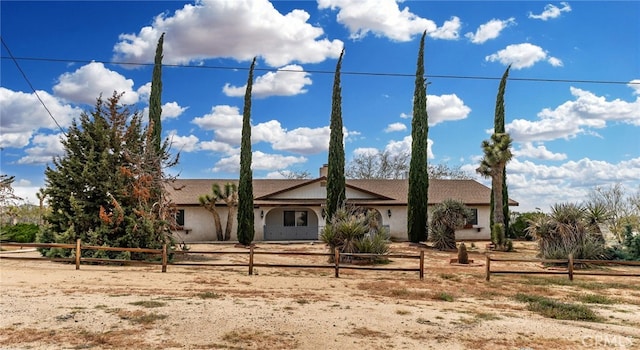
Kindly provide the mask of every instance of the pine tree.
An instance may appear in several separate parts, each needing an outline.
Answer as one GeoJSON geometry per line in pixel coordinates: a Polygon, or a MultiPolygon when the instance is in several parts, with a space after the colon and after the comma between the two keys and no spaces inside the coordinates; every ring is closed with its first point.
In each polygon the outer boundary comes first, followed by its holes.
{"type": "MultiPolygon", "coordinates": [[[[77,238],[88,244],[121,247],[139,247],[158,248],[167,241],[165,234],[166,222],[158,215],[162,210],[152,213],[150,208],[166,205],[150,202],[150,189],[155,177],[147,171],[144,160],[146,135],[142,127],[142,115],[120,105],[121,94],[114,93],[105,103],[101,97],[97,99],[95,110],[90,113],[83,112],[78,120],[74,120],[67,133],[67,138],[62,141],[65,151],[64,155],[54,158],[53,166],[45,169],[46,187],[43,193],[50,201],[51,209],[45,218],[48,224],[39,238],[40,242],[74,243],[77,238]]],[[[135,254],[87,250],[84,254],[93,254],[98,257],[132,258],[135,254]]],[[[50,249],[42,252],[50,256],[67,256],[70,250],[50,249]]],[[[168,159],[168,155],[160,155],[161,160],[168,159]]]]}
{"type": "Polygon", "coordinates": [[[326,216],[330,219],[346,199],[345,189],[346,185],[344,170],[345,164],[345,156],[343,142],[343,129],[341,105],[341,96],[340,73],[344,49],[343,49],[337,63],[334,79],[332,98],[332,108],[330,120],[330,138],[328,154],[328,169],[326,191],[327,195],[326,210],[326,216]]]}
{"type": "Polygon", "coordinates": [[[410,242],[416,243],[427,240],[427,228],[428,216],[427,218],[428,188],[429,183],[428,174],[427,154],[428,124],[428,117],[426,105],[426,88],[424,74],[424,43],[426,34],[426,30],[422,36],[418,55],[413,104],[412,137],[412,150],[409,173],[407,218],[408,224],[408,238],[410,242]]]}
{"type": "Polygon", "coordinates": [[[253,74],[255,66],[256,58],[254,57],[249,71],[249,75],[246,88],[244,102],[240,163],[240,169],[238,191],[238,211],[237,215],[238,227],[238,232],[237,232],[239,243],[246,246],[250,245],[253,240],[255,232],[254,225],[253,189],[251,163],[252,165],[251,135],[251,126],[250,122],[251,112],[251,98],[253,79],[253,74]]]}

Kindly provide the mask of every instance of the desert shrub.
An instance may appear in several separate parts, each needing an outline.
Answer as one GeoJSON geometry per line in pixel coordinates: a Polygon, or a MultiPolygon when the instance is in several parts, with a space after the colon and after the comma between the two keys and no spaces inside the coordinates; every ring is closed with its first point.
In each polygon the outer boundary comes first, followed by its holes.
{"type": "Polygon", "coordinates": [[[527,228],[529,227],[529,223],[539,216],[543,216],[546,214],[539,212],[534,212],[516,213],[514,212],[512,216],[509,224],[509,228],[507,234],[507,238],[516,239],[532,240],[531,236],[527,234],[527,228]]]}
{"type": "Polygon", "coordinates": [[[0,228],[0,241],[5,241],[23,243],[30,243],[35,242],[37,233],[39,232],[39,226],[35,224],[29,223],[19,223],[15,225],[10,225],[4,226],[0,228]]]}
{"type": "Polygon", "coordinates": [[[614,246],[610,248],[608,252],[612,259],[623,260],[640,260],[640,234],[633,234],[631,225],[627,225],[625,228],[624,239],[622,243],[614,246]]]}
{"type": "MultiPolygon", "coordinates": [[[[379,226],[376,211],[372,210],[365,211],[359,208],[342,205],[330,219],[324,228],[321,233],[321,239],[329,248],[330,253],[335,254],[336,249],[341,253],[363,253],[386,254],[389,248],[389,236],[387,231],[379,226]]],[[[352,261],[354,257],[345,256],[340,259],[343,261],[352,261]]],[[[333,255],[329,260],[333,262],[333,255]]]]}

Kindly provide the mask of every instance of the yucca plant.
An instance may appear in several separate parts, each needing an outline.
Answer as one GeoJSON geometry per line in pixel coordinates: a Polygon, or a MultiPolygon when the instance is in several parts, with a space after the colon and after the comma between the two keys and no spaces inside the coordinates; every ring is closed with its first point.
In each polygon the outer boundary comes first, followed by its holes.
{"type": "Polygon", "coordinates": [[[537,217],[529,223],[528,233],[537,240],[540,252],[539,256],[548,259],[566,259],[570,253],[577,259],[599,259],[606,258],[606,250],[600,233],[595,230],[595,226],[590,224],[589,211],[584,206],[570,203],[562,203],[553,205],[551,214],[537,217]]]}
{"type": "MultiPolygon", "coordinates": [[[[389,246],[389,236],[387,230],[380,230],[375,211],[367,211],[365,212],[358,208],[342,205],[334,214],[321,232],[321,240],[328,245],[331,255],[330,262],[334,261],[333,253],[337,250],[343,253],[365,253],[384,254],[388,252],[389,246]]],[[[340,259],[346,262],[352,261],[354,257],[346,256],[340,259]]]]}
{"type": "Polygon", "coordinates": [[[451,199],[447,199],[436,205],[431,213],[430,231],[429,238],[433,243],[434,248],[441,250],[456,250],[455,233],[456,229],[463,228],[467,221],[472,215],[470,209],[463,203],[459,201],[451,199]]]}

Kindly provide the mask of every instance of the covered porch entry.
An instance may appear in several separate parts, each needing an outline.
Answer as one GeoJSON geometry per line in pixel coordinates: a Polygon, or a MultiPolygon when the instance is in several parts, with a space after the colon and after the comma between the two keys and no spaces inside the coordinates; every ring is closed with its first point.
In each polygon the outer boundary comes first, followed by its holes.
{"type": "Polygon", "coordinates": [[[264,241],[270,241],[307,240],[318,240],[320,233],[319,219],[314,209],[307,207],[284,207],[280,208],[274,208],[265,212],[264,225],[264,241]]]}

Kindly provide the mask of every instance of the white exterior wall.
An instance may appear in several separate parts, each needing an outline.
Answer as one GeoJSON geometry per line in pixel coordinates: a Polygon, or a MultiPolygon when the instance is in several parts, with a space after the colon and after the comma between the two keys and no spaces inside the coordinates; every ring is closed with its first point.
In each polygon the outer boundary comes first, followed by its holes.
{"type": "MultiPolygon", "coordinates": [[[[199,206],[190,206],[188,207],[178,207],[185,211],[185,221],[184,228],[190,230],[188,234],[184,231],[174,231],[174,237],[180,242],[193,242],[216,241],[215,225],[212,214],[204,208],[199,206]]],[[[381,215],[383,225],[389,227],[391,239],[397,241],[407,241],[407,206],[380,206],[375,208],[381,215]],[[387,214],[391,211],[391,217],[387,214]]],[[[475,228],[456,230],[456,240],[490,240],[490,231],[489,222],[490,210],[488,206],[471,207],[478,210],[478,224],[475,228]]],[[[273,210],[281,210],[283,208],[261,207],[254,209],[254,226],[255,230],[254,241],[264,241],[264,229],[269,212],[273,210]]],[[[313,211],[316,215],[319,232],[326,223],[321,214],[321,208],[304,207],[305,210],[313,211]]],[[[222,206],[217,208],[219,212],[223,233],[226,227],[227,208],[222,206]]],[[[237,224],[235,217],[230,241],[237,241],[237,224]]],[[[299,189],[306,194],[309,195],[309,187],[299,189]]],[[[323,189],[318,184],[318,189],[323,189]]]]}
{"type": "Polygon", "coordinates": [[[471,207],[478,210],[478,225],[473,225],[477,227],[469,229],[462,229],[456,231],[456,240],[490,240],[491,236],[490,223],[490,206],[484,206],[480,207],[471,207]]]}
{"type": "MultiPolygon", "coordinates": [[[[179,242],[194,242],[217,241],[215,229],[215,225],[212,213],[207,210],[203,207],[197,206],[190,206],[176,208],[184,210],[184,228],[190,231],[174,231],[173,236],[179,242]]],[[[264,221],[260,216],[261,209],[254,209],[254,224],[255,230],[254,241],[261,241],[263,238],[263,229],[264,221]]],[[[217,211],[220,216],[223,235],[226,227],[228,211],[227,207],[216,207],[217,211]]],[[[237,241],[237,218],[233,218],[234,221],[230,239],[232,241],[237,241]]]]}

